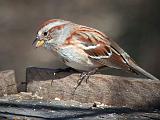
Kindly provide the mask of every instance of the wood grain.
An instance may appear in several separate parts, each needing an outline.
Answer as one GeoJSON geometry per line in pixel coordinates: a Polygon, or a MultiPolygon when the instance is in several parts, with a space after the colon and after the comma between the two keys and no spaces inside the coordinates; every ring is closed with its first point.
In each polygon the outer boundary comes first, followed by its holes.
{"type": "Polygon", "coordinates": [[[46,100],[51,100],[56,98],[60,98],[62,100],[73,100],[78,101],[84,103],[91,103],[98,102],[103,103],[109,106],[124,107],[134,108],[139,109],[148,109],[154,108],[160,106],[160,81],[150,80],[149,79],[133,78],[107,75],[97,74],[90,76],[88,83],[87,84],[84,80],[82,83],[75,91],[74,87],[77,85],[77,81],[79,78],[79,74],[77,73],[67,72],[57,73],[57,74],[56,78],[53,74],[53,71],[40,70],[29,68],[27,71],[27,80],[28,84],[27,87],[27,91],[37,95],[41,97],[46,100]],[[51,86],[51,83],[52,79],[53,81],[51,86]]]}
{"type": "Polygon", "coordinates": [[[4,71],[1,71],[0,74],[0,96],[9,95],[9,94],[13,94],[17,93],[17,87],[15,79],[15,74],[14,70],[8,70],[4,71]]]}

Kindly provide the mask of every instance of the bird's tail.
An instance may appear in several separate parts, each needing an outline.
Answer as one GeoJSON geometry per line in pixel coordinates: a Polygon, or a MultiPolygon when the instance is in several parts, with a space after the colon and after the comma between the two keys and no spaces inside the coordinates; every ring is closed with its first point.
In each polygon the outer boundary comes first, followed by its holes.
{"type": "Polygon", "coordinates": [[[159,79],[149,73],[140,67],[131,59],[128,60],[128,64],[131,68],[131,72],[132,71],[136,73],[139,73],[145,76],[150,79],[155,80],[159,80],[159,79]]]}

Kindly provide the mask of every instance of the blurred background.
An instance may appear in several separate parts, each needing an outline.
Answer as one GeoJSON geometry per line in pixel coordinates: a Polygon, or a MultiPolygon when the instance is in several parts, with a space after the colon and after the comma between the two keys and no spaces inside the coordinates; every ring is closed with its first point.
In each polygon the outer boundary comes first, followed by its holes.
{"type": "MultiPolygon", "coordinates": [[[[67,20],[72,21],[76,23],[88,26],[95,28],[105,33],[113,39],[125,50],[130,54],[140,66],[149,72],[156,76],[160,78],[160,52],[160,23],[159,25],[160,17],[159,13],[160,9],[160,1],[156,0],[1,0],[0,3],[0,66],[0,70],[13,69],[16,71],[16,79],[19,85],[21,85],[21,82],[25,80],[25,69],[30,66],[43,67],[57,68],[62,66],[62,63],[55,59],[53,55],[47,51],[43,49],[36,49],[31,46],[32,42],[35,38],[37,26],[46,20],[54,18],[58,18],[67,20]]],[[[108,74],[108,68],[105,74],[108,74]]],[[[116,74],[112,72],[110,74],[116,74]]]]}

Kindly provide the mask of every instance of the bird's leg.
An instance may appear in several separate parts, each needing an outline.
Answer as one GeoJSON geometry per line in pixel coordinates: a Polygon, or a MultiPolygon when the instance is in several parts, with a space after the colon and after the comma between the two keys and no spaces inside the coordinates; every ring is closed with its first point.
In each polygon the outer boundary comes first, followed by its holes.
{"type": "Polygon", "coordinates": [[[86,82],[87,83],[89,79],[90,75],[92,75],[96,73],[98,69],[99,68],[96,68],[88,72],[88,75],[87,75],[85,80],[86,82]]]}
{"type": "Polygon", "coordinates": [[[77,82],[77,87],[76,85],[75,90],[78,88],[78,85],[79,87],[84,79],[86,82],[87,83],[90,76],[91,75],[95,74],[98,69],[99,68],[96,68],[88,72],[85,72],[81,73],[80,78],[77,82]]]}

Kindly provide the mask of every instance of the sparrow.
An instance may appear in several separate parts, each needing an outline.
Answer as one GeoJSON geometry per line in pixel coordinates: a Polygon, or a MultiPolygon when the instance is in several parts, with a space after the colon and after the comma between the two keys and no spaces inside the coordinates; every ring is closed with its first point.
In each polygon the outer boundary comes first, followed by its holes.
{"type": "Polygon", "coordinates": [[[60,58],[65,65],[79,71],[84,71],[81,75],[81,80],[85,79],[87,80],[91,74],[93,74],[99,69],[103,67],[107,67],[125,70],[125,71],[129,71],[137,74],[141,74],[150,79],[156,80],[160,80],[159,79],[155,77],[137,65],[133,59],[114,41],[111,39],[106,35],[100,31],[96,29],[89,27],[73,23],[74,22],[57,19],[52,19],[44,22],[39,26],[37,33],[36,38],[33,42],[33,46],[37,48],[39,47],[43,47],[52,52],[52,53],[56,53],[56,56],[60,58]]]}

